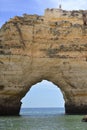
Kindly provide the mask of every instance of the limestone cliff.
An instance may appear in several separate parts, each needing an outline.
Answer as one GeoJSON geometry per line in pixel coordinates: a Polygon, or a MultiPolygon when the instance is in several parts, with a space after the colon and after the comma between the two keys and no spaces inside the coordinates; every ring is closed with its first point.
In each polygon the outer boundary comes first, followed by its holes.
{"type": "Polygon", "coordinates": [[[22,18],[17,16],[5,23],[0,30],[0,115],[18,115],[20,108],[21,104],[21,100],[25,95],[31,87],[33,85],[38,82],[44,80],[42,79],[48,80],[52,82],[58,86],[61,90],[63,94],[65,101],[65,105],[66,113],[70,114],[83,113],[87,113],[87,26],[83,26],[82,15],[82,11],[67,11],[59,10],[58,16],[54,13],[58,11],[51,10],[45,10],[47,11],[44,16],[33,15],[29,15],[25,14],[22,18]],[[55,11],[53,13],[49,11],[55,11]]]}

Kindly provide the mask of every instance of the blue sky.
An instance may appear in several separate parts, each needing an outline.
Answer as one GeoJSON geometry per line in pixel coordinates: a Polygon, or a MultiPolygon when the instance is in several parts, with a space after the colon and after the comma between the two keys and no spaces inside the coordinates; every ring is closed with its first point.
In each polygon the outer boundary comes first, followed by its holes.
{"type": "Polygon", "coordinates": [[[58,8],[60,3],[62,4],[62,8],[67,10],[80,9],[87,9],[87,0],[75,0],[77,1],[71,0],[0,0],[0,26],[4,23],[9,19],[17,15],[21,15],[25,13],[32,14],[36,14],[43,15],[44,13],[44,9],[49,8],[58,8]]]}
{"type": "MultiPolygon", "coordinates": [[[[0,0],[0,27],[8,20],[13,17],[16,16],[23,16],[21,15],[25,13],[29,14],[33,14],[44,15],[44,9],[49,8],[58,8],[60,4],[62,5],[62,9],[69,10],[76,10],[83,9],[83,10],[87,9],[87,0],[75,0],[77,1],[71,0],[0,0]]],[[[64,106],[64,103],[63,96],[58,88],[51,83],[46,81],[41,82],[43,83],[37,84],[35,86],[31,87],[31,89],[28,93],[23,100],[23,107],[60,107],[64,106]]]]}
{"type": "Polygon", "coordinates": [[[22,100],[23,104],[22,107],[29,107],[33,108],[46,107],[64,107],[64,99],[62,93],[58,87],[51,82],[44,80],[42,82],[38,83],[37,84],[32,86],[30,90],[22,100]]]}

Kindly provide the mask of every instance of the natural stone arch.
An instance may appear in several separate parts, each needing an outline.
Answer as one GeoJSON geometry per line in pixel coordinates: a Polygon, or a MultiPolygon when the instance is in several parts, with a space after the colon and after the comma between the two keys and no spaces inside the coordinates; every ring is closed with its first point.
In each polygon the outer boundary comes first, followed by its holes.
{"type": "MultiPolygon", "coordinates": [[[[45,16],[31,15],[24,15],[24,17],[15,17],[11,19],[5,24],[4,24],[0,30],[0,115],[18,115],[20,110],[21,102],[20,102],[22,98],[26,93],[32,85],[44,79],[51,81],[58,86],[59,86],[63,93],[65,101],[65,109],[66,113],[71,114],[75,114],[79,113],[80,114],[87,113],[87,29],[85,25],[83,28],[82,12],[78,11],[68,12],[70,11],[65,11],[61,10],[62,14],[60,11],[56,12],[57,10],[53,9],[54,12],[59,14],[55,18],[54,13],[48,17],[48,12],[45,16]],[[76,13],[76,15],[71,15],[72,13],[76,13]],[[66,14],[65,16],[64,11],[66,14]]],[[[49,10],[50,15],[52,11],[49,10]]]]}
{"type": "Polygon", "coordinates": [[[22,103],[21,108],[27,108],[25,107],[30,108],[39,108],[43,107],[41,108],[48,107],[54,107],[52,108],[57,107],[63,107],[64,109],[65,103],[65,102],[62,91],[61,90],[61,89],[52,82],[47,80],[43,80],[40,82],[38,82],[32,86],[31,87],[24,97],[23,97],[21,101],[22,103]],[[53,89],[53,93],[52,91],[53,89]],[[51,97],[51,101],[50,99],[51,97]],[[42,102],[41,100],[42,98],[42,102]]]}

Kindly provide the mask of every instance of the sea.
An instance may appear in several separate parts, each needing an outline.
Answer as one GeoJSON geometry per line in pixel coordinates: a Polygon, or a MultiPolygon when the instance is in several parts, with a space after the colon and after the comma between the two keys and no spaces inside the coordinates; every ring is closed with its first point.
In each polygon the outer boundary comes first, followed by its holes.
{"type": "Polygon", "coordinates": [[[83,115],[66,115],[65,112],[64,108],[22,108],[20,112],[20,116],[1,116],[0,119],[0,130],[87,130],[87,124],[86,122],[82,122],[83,115]]]}

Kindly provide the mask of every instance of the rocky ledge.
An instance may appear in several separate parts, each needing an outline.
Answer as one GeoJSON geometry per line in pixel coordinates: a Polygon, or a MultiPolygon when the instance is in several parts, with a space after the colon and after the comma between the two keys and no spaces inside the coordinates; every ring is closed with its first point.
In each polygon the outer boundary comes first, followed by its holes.
{"type": "Polygon", "coordinates": [[[47,80],[52,82],[58,86],[61,90],[65,101],[65,110],[67,114],[83,114],[83,113],[87,114],[87,26],[83,25],[82,15],[82,11],[78,11],[66,12],[69,14],[65,16],[64,12],[55,17],[54,15],[47,15],[48,11],[44,16],[30,15],[24,14],[24,16],[20,17],[17,16],[7,22],[1,27],[0,32],[0,115],[18,115],[20,110],[21,104],[21,100],[29,90],[31,86],[43,80],[47,80]]]}

